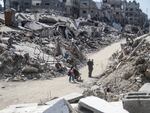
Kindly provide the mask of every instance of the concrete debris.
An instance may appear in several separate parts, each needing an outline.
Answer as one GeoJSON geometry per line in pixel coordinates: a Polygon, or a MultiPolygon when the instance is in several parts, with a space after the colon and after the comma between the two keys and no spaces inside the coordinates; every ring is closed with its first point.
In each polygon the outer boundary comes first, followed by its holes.
{"type": "Polygon", "coordinates": [[[76,113],[71,106],[66,100],[62,99],[56,101],[51,103],[52,104],[44,105],[39,105],[35,103],[36,104],[27,104],[15,105],[9,106],[9,107],[5,109],[0,111],[0,113],[76,113]]]}
{"type": "Polygon", "coordinates": [[[139,92],[148,93],[150,93],[150,83],[145,83],[139,90],[139,92]]]}
{"type": "Polygon", "coordinates": [[[12,105],[8,107],[7,108],[0,111],[0,113],[92,113],[90,112],[95,113],[128,113],[127,111],[123,109],[123,105],[122,102],[113,102],[111,103],[107,102],[104,100],[97,97],[92,96],[84,98],[83,99],[83,95],[81,98],[81,94],[74,93],[72,94],[52,100],[42,105],[40,104],[34,103],[28,104],[12,105]],[[80,98],[81,99],[77,101],[73,101],[76,103],[71,104],[66,100],[69,96],[69,100],[80,98]]]}
{"type": "Polygon", "coordinates": [[[15,80],[15,81],[35,79],[49,79],[55,77],[62,76],[66,74],[68,68],[74,66],[77,68],[81,67],[86,61],[85,54],[91,52],[96,51],[112,43],[121,39],[123,35],[119,31],[112,27],[104,23],[99,22],[91,20],[81,20],[83,21],[78,20],[78,27],[74,21],[69,18],[58,16],[47,15],[41,14],[37,14],[39,19],[35,19],[33,14],[16,13],[15,17],[15,21],[17,26],[15,31],[1,31],[0,52],[0,71],[1,69],[0,79],[15,80]]]}
{"type": "Polygon", "coordinates": [[[138,93],[130,93],[126,94],[124,98],[123,99],[123,105],[124,109],[128,110],[130,113],[146,113],[150,111],[149,105],[150,107],[149,103],[150,105],[150,94],[148,93],[136,92],[138,93]]]}
{"type": "Polygon", "coordinates": [[[48,109],[43,112],[44,113],[76,113],[70,105],[66,100],[62,99],[63,100],[60,100],[56,103],[51,106],[50,104],[50,107],[48,109]],[[59,109],[58,110],[58,108],[59,108],[59,109]]]}
{"type": "Polygon", "coordinates": [[[93,96],[89,97],[87,97],[80,100],[79,103],[79,107],[78,105],[79,109],[79,113],[128,113],[127,111],[122,108],[120,109],[118,109],[118,107],[113,106],[109,103],[104,100],[101,99],[93,96]]]}
{"type": "Polygon", "coordinates": [[[150,81],[149,77],[150,59],[149,53],[150,55],[150,44],[148,40],[149,36],[150,35],[145,35],[135,39],[133,39],[129,41],[128,39],[126,40],[127,42],[123,44],[121,44],[121,51],[114,53],[110,59],[110,62],[105,72],[99,76],[99,77],[96,81],[96,83],[91,86],[87,88],[83,94],[88,95],[94,95],[107,100],[108,101],[116,101],[120,100],[123,96],[122,94],[123,94],[134,91],[138,91],[141,87],[144,84],[149,82],[150,81]],[[94,91],[93,89],[94,86],[94,91]]]}
{"type": "Polygon", "coordinates": [[[66,100],[70,103],[78,103],[79,100],[84,97],[83,94],[77,93],[72,93],[61,97],[57,99],[55,99],[46,103],[47,104],[49,105],[50,104],[54,101],[54,102],[61,99],[65,99],[66,100]]]}

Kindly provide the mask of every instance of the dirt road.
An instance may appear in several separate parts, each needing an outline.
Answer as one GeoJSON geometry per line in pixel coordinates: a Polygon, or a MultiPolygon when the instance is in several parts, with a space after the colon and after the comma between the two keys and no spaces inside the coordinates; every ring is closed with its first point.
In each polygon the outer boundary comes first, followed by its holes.
{"type": "MultiPolygon", "coordinates": [[[[7,106],[10,105],[14,104],[27,103],[31,103],[43,101],[47,101],[52,97],[57,97],[65,95],[73,92],[77,92],[81,93],[82,91],[82,89],[78,87],[80,85],[78,84],[70,84],[68,81],[68,76],[63,77],[55,78],[53,80],[37,81],[18,82],[8,82],[0,81],[0,109],[2,109],[7,106]]],[[[104,71],[106,67],[108,62],[108,58],[116,51],[119,49],[120,49],[120,43],[116,43],[111,45],[96,53],[87,55],[88,58],[93,59],[94,59],[94,68],[93,75],[96,76],[100,74],[104,71]]],[[[87,74],[88,74],[87,66],[85,67],[83,67],[80,71],[84,80],[88,78],[87,74]]]]}

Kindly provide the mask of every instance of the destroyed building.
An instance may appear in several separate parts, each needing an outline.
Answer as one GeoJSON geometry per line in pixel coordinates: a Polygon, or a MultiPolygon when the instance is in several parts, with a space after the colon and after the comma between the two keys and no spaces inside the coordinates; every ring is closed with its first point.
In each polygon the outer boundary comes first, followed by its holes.
{"type": "Polygon", "coordinates": [[[99,16],[98,15],[98,9],[95,2],[92,0],[80,0],[80,16],[83,17],[87,18],[89,14],[91,17],[92,18],[99,16]]]}
{"type": "Polygon", "coordinates": [[[30,9],[32,5],[32,0],[24,0],[26,1],[22,0],[11,0],[7,1],[9,4],[8,8],[9,7],[16,9],[18,11],[24,11],[26,9],[30,9]]]}
{"type": "Polygon", "coordinates": [[[66,11],[66,16],[70,16],[74,18],[78,18],[79,16],[80,4],[80,0],[63,0],[65,1],[66,11]]]}
{"type": "Polygon", "coordinates": [[[124,1],[120,0],[103,0],[102,2],[102,6],[101,10],[102,14],[101,13],[100,18],[103,18],[104,21],[104,17],[108,22],[112,23],[114,22],[119,23],[123,26],[127,24],[135,25],[136,26],[140,26],[142,29],[148,22],[148,16],[143,12],[142,11],[140,8],[140,4],[135,1],[135,0],[131,2],[130,0],[129,2],[125,0],[124,1]]]}
{"type": "Polygon", "coordinates": [[[117,23],[121,23],[119,24],[123,25],[125,20],[123,11],[122,6],[122,0],[103,0],[102,2],[102,6],[100,11],[101,11],[102,14],[100,14],[100,17],[102,21],[109,22],[111,24],[115,23],[113,22],[117,23]]]}
{"type": "Polygon", "coordinates": [[[138,3],[134,0],[133,2],[129,1],[130,2],[124,1],[123,6],[125,17],[127,21],[127,24],[137,25],[138,26],[142,26],[148,22],[148,18],[146,14],[142,12],[142,10],[140,8],[140,4],[138,3]]]}
{"type": "Polygon", "coordinates": [[[65,6],[64,2],[62,2],[59,0],[42,0],[42,5],[41,3],[42,7],[42,8],[47,9],[51,9],[60,10],[64,10],[64,4],[65,6]]]}
{"type": "Polygon", "coordinates": [[[49,11],[50,10],[56,10],[61,12],[65,12],[65,14],[63,15],[68,16],[75,18],[79,17],[79,7],[80,1],[78,0],[62,0],[64,1],[60,0],[6,0],[5,7],[8,8],[13,8],[17,10],[15,11],[26,11],[27,9],[32,10],[30,9],[38,10],[38,11],[42,9],[45,9],[49,11]]]}

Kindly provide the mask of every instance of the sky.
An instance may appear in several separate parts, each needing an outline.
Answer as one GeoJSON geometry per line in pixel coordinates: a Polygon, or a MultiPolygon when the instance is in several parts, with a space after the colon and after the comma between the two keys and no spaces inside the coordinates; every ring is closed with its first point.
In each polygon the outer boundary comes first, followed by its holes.
{"type": "MultiPolygon", "coordinates": [[[[140,3],[140,6],[143,12],[146,12],[144,13],[148,14],[148,15],[150,19],[150,0],[135,0],[140,3]]],[[[99,2],[102,0],[95,0],[93,1],[99,2]]],[[[132,0],[126,0],[129,1],[134,1],[132,0]]]]}

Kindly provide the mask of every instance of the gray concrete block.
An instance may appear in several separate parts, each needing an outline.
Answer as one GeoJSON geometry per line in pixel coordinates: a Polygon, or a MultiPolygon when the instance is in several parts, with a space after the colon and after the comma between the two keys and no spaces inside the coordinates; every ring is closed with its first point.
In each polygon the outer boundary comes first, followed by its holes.
{"type": "Polygon", "coordinates": [[[141,92],[150,93],[150,83],[147,83],[143,85],[139,90],[139,92],[141,92]]]}
{"type": "Polygon", "coordinates": [[[59,99],[64,99],[70,103],[78,103],[78,102],[82,97],[83,99],[83,94],[77,93],[72,93],[70,94],[69,94],[65,96],[55,99],[46,103],[47,105],[48,103],[48,105],[54,101],[61,100],[59,99]]]}
{"type": "Polygon", "coordinates": [[[150,111],[150,94],[148,93],[137,92],[135,93],[129,93],[126,95],[125,96],[123,99],[123,105],[124,109],[125,109],[131,113],[149,113],[150,111]]]}
{"type": "Polygon", "coordinates": [[[41,113],[77,113],[75,111],[72,107],[66,100],[62,99],[58,101],[54,104],[49,106],[51,107],[48,108],[48,109],[41,113]]]}
{"type": "Polygon", "coordinates": [[[128,113],[126,110],[122,109],[118,109],[119,107],[112,106],[111,104],[104,100],[97,97],[91,96],[92,97],[87,97],[80,100],[79,103],[79,107],[78,105],[79,109],[79,113],[128,113]]]}

